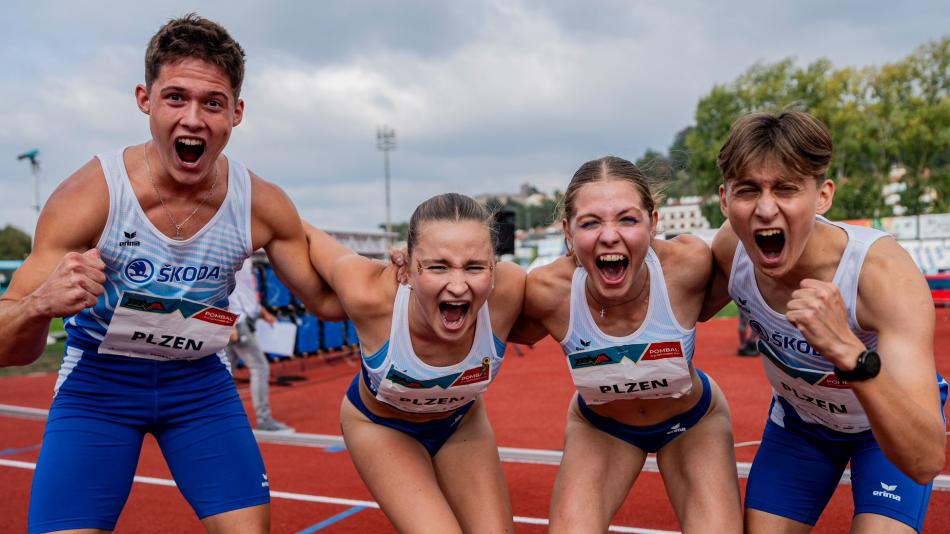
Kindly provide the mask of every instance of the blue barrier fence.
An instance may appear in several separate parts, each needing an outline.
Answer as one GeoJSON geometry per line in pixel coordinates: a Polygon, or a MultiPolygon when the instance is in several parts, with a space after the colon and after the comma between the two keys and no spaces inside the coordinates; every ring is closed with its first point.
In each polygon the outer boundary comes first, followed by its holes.
{"type": "MultiPolygon", "coordinates": [[[[295,344],[295,355],[303,356],[324,351],[335,351],[355,346],[359,343],[356,331],[351,321],[330,322],[321,320],[308,312],[279,279],[269,265],[255,265],[262,305],[281,320],[293,322],[297,325],[295,344]]],[[[267,354],[272,361],[286,358],[286,356],[267,354]]]]}

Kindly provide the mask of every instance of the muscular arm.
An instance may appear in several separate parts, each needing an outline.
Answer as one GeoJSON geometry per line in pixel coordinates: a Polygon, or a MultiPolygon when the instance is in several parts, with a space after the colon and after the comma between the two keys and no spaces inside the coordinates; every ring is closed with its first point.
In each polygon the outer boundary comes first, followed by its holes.
{"type": "MultiPolygon", "coordinates": [[[[940,408],[933,352],[934,320],[933,304],[925,281],[911,259],[892,238],[883,238],[873,245],[862,268],[859,282],[857,319],[863,329],[877,332],[881,369],[877,377],[864,381],[855,381],[849,384],[868,416],[873,434],[885,455],[902,471],[921,484],[929,483],[944,467],[946,438],[940,408]]],[[[866,348],[848,327],[847,312],[837,287],[827,282],[806,278],[792,295],[786,316],[816,349],[837,367],[846,370],[854,369],[859,354],[866,348]]]]}
{"type": "Polygon", "coordinates": [[[105,282],[104,265],[93,248],[104,227],[108,214],[108,191],[98,162],[94,159],[61,184],[48,200],[40,216],[36,230],[33,250],[22,266],[17,270],[8,290],[0,300],[0,366],[26,365],[36,360],[43,353],[51,318],[71,315],[95,304],[105,282]]]}
{"type": "Polygon", "coordinates": [[[712,271],[706,290],[706,294],[701,312],[698,321],[706,321],[716,315],[731,299],[728,293],[728,285],[735,251],[738,243],[738,239],[727,220],[719,230],[714,238],[712,245],[713,264],[712,271]]]}
{"type": "Polygon", "coordinates": [[[878,351],[881,356],[882,368],[878,377],[867,381],[853,383],[852,388],[868,415],[874,435],[886,456],[903,471],[921,484],[929,483],[944,467],[946,438],[935,374],[933,347],[934,337],[934,312],[932,300],[925,280],[909,256],[893,239],[884,238],[873,246],[861,275],[859,290],[858,319],[863,328],[878,332],[878,351]]]}
{"type": "Polygon", "coordinates": [[[310,312],[326,320],[339,320],[345,318],[345,314],[337,297],[323,278],[313,269],[308,256],[308,244],[301,220],[292,202],[280,188],[252,174],[252,238],[254,250],[263,247],[275,272],[288,289],[301,300],[310,312]]]}

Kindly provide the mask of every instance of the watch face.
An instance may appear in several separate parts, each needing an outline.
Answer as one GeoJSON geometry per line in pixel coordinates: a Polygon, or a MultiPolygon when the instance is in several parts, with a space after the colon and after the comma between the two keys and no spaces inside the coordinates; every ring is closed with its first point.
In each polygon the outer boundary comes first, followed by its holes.
{"type": "Polygon", "coordinates": [[[867,377],[876,377],[879,373],[881,364],[879,356],[877,352],[872,350],[873,351],[867,351],[864,355],[862,368],[867,377]]]}

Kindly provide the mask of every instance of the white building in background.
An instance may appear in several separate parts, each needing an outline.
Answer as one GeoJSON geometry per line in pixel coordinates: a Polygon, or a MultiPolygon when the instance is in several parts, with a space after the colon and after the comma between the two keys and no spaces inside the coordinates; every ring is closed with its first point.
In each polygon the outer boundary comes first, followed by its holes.
{"type": "Polygon", "coordinates": [[[687,204],[668,205],[659,207],[658,212],[659,218],[657,230],[657,234],[676,235],[686,233],[693,233],[699,231],[711,229],[709,222],[703,215],[699,203],[687,204]]]}

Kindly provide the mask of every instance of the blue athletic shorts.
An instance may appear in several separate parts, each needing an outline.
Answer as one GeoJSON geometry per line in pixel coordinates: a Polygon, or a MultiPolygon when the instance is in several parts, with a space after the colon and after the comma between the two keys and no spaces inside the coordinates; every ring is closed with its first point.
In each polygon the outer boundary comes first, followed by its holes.
{"type": "Polygon", "coordinates": [[[590,409],[579,394],[577,400],[581,414],[596,428],[610,435],[627,442],[636,447],[648,453],[654,453],[698,423],[707,412],[711,403],[711,390],[708,378],[703,372],[697,369],[697,373],[703,386],[703,392],[701,397],[694,407],[683,413],[657,424],[642,426],[634,426],[625,424],[608,417],[601,416],[590,409]]]}
{"type": "MultiPolygon", "coordinates": [[[[784,429],[769,418],[748,479],[745,502],[747,508],[758,510],[812,525],[816,523],[838,485],[841,476],[849,461],[851,465],[851,480],[855,514],[870,513],[892,518],[920,531],[923,525],[933,484],[920,485],[903,473],[886,458],[876,442],[870,430],[855,434],[842,433],[802,421],[787,403],[779,399],[779,406],[774,399],[771,410],[784,410],[784,429]]],[[[942,403],[947,402],[946,382],[941,380],[942,403]]]]}
{"type": "Polygon", "coordinates": [[[419,423],[392,418],[381,417],[371,412],[366,406],[360,397],[359,388],[360,374],[358,373],[347,390],[346,397],[358,410],[374,423],[400,431],[407,434],[425,447],[430,456],[434,457],[441,448],[456,431],[465,415],[474,405],[475,401],[470,402],[455,411],[447,417],[419,423]]]}
{"type": "Polygon", "coordinates": [[[51,407],[33,483],[28,523],[30,533],[82,528],[113,530],[131,489],[144,435],[149,432],[155,436],[179,489],[200,518],[242,508],[269,503],[269,486],[262,458],[229,371],[216,355],[190,361],[160,361],[105,355],[84,355],[61,385],[51,407]]]}

